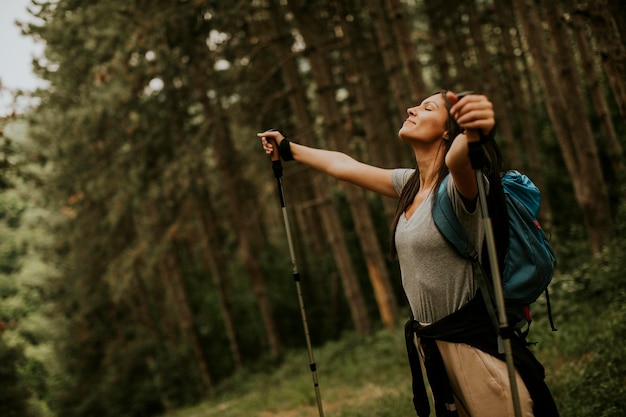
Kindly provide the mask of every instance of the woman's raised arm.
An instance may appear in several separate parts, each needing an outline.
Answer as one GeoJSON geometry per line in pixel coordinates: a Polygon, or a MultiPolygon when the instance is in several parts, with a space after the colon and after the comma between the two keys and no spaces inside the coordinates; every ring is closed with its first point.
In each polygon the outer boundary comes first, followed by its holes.
{"type": "Polygon", "coordinates": [[[465,133],[459,135],[452,144],[445,158],[445,162],[449,169],[458,190],[463,196],[469,200],[476,198],[478,190],[473,169],[469,157],[469,142],[480,141],[479,132],[487,136],[493,129],[495,125],[495,116],[492,104],[486,96],[482,95],[470,94],[457,101],[457,97],[452,93],[448,92],[448,99],[455,103],[450,110],[452,115],[460,126],[466,129],[465,133]]]}

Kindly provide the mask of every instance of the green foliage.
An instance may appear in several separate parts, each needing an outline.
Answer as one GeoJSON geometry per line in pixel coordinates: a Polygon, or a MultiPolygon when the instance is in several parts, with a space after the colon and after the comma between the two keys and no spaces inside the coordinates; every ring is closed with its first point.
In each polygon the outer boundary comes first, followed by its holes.
{"type": "Polygon", "coordinates": [[[0,332],[0,384],[3,388],[0,391],[0,415],[8,417],[29,417],[34,415],[31,410],[28,402],[30,395],[28,390],[21,378],[18,370],[19,366],[23,365],[26,359],[20,349],[8,346],[0,332]]]}
{"type": "Polygon", "coordinates": [[[0,411],[1,415],[32,415],[45,416],[49,415],[46,403],[49,393],[49,376],[56,363],[52,351],[51,342],[56,329],[52,328],[45,312],[49,305],[46,299],[46,281],[54,276],[54,268],[44,262],[39,249],[46,246],[48,238],[41,220],[48,213],[40,207],[39,193],[31,188],[34,171],[27,156],[29,151],[27,125],[23,119],[14,119],[2,124],[1,134],[5,145],[2,149],[3,164],[0,173],[3,188],[0,194],[0,298],[0,351],[2,367],[2,386],[7,387],[0,402],[5,409],[0,411]]]}
{"type": "Polygon", "coordinates": [[[623,232],[626,225],[626,205],[620,205],[616,219],[616,237],[607,250],[596,258],[584,260],[579,255],[576,262],[571,261],[571,269],[560,275],[555,283],[555,310],[559,331],[542,341],[542,350],[548,358],[546,362],[555,364],[549,376],[563,415],[578,417],[589,416],[600,416],[609,417],[621,415],[626,404],[626,348],[623,343],[626,331],[626,278],[623,273],[626,263],[626,236],[623,232]],[[557,339],[551,344],[550,339],[557,339]]]}
{"type": "Polygon", "coordinates": [[[609,310],[599,314],[598,319],[589,320],[597,325],[588,328],[587,341],[579,354],[561,368],[555,376],[561,378],[555,392],[561,405],[569,410],[569,415],[574,417],[593,416],[613,417],[621,415],[626,405],[626,390],[624,386],[626,382],[626,367],[624,359],[626,355],[626,350],[623,345],[623,341],[626,336],[626,326],[623,321],[626,316],[625,299],[622,291],[620,303],[612,302],[606,306],[609,310]]]}
{"type": "MultiPolygon", "coordinates": [[[[315,351],[315,356],[322,403],[325,413],[344,417],[373,416],[413,415],[409,384],[402,384],[398,381],[409,381],[410,376],[404,350],[403,333],[381,330],[365,340],[349,333],[337,341],[327,343],[320,349],[315,351]]],[[[296,415],[304,417],[315,417],[318,412],[312,375],[308,368],[306,347],[289,352],[282,365],[270,373],[256,374],[240,374],[224,382],[215,398],[196,407],[166,414],[171,417],[202,416],[219,415],[223,417],[270,414],[279,415],[296,415]]]]}

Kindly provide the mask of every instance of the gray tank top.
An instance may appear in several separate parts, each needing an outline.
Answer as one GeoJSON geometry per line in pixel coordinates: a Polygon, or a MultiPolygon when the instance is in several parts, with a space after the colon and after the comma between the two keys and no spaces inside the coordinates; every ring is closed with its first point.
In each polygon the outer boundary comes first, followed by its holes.
{"type": "MultiPolygon", "coordinates": [[[[461,257],[445,240],[436,227],[432,218],[432,196],[429,196],[414,212],[408,220],[404,212],[400,217],[395,233],[395,239],[402,279],[402,284],[415,319],[423,324],[432,323],[458,310],[475,296],[477,285],[474,280],[471,262],[461,257]]],[[[451,177],[447,189],[454,209],[467,234],[474,243],[476,248],[480,248],[484,233],[478,205],[473,212],[468,213],[451,177]]],[[[392,174],[393,187],[399,194],[414,170],[410,169],[395,169],[392,174]]]]}

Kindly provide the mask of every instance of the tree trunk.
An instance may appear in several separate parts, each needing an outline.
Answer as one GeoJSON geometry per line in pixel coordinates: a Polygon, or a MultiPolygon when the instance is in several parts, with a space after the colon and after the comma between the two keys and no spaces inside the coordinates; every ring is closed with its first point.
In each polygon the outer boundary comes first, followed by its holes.
{"type": "Polygon", "coordinates": [[[390,35],[393,31],[387,19],[387,14],[382,3],[385,0],[367,0],[367,5],[375,31],[376,38],[379,50],[382,56],[382,62],[392,94],[400,109],[405,109],[411,106],[413,102],[407,85],[407,81],[404,76],[402,63],[398,58],[398,54],[397,47],[392,36],[390,35]]]}
{"type": "Polygon", "coordinates": [[[621,178],[625,168],[624,163],[623,149],[615,130],[612,119],[610,110],[602,88],[589,42],[587,36],[587,29],[580,15],[575,14],[568,21],[571,27],[576,40],[580,56],[584,78],[589,89],[592,102],[592,107],[595,112],[607,143],[606,152],[609,158],[613,172],[614,177],[621,178]]]}
{"type": "Polygon", "coordinates": [[[562,12],[556,2],[550,1],[544,1],[545,14],[553,43],[554,57],[560,65],[554,67],[560,69],[559,76],[563,87],[560,91],[567,106],[573,130],[571,137],[576,153],[578,169],[576,173],[584,178],[587,193],[583,201],[587,218],[585,222],[590,231],[589,235],[591,247],[594,253],[599,253],[610,240],[612,228],[612,219],[607,189],[592,129],[589,120],[590,118],[583,99],[585,95],[575,72],[578,66],[573,58],[575,54],[572,47],[567,29],[562,18],[562,12]]]}
{"type": "Polygon", "coordinates": [[[449,88],[453,86],[453,80],[451,74],[451,70],[447,55],[446,41],[447,37],[443,26],[446,16],[442,9],[442,4],[438,2],[426,1],[424,6],[429,24],[429,37],[433,46],[432,51],[432,58],[434,66],[436,69],[436,80],[441,87],[449,88]]]}
{"type": "MultiPolygon", "coordinates": [[[[540,21],[537,11],[531,1],[517,0],[513,2],[517,16],[524,29],[546,99],[548,113],[554,125],[556,134],[561,148],[564,160],[572,178],[575,195],[582,213],[591,248],[594,253],[599,252],[607,241],[608,236],[607,221],[610,227],[610,216],[608,212],[608,202],[606,192],[599,168],[597,157],[597,152],[593,152],[592,135],[585,136],[585,133],[575,132],[575,127],[572,117],[568,117],[571,103],[565,98],[564,93],[569,86],[563,83],[553,70],[557,67],[553,60],[554,51],[547,50],[545,44],[540,21]]],[[[562,76],[567,76],[568,69],[561,66],[562,76]]],[[[553,31],[550,36],[558,37],[563,35],[553,31]]],[[[580,101],[579,97],[575,97],[574,101],[580,101]]]]}
{"type": "Polygon", "coordinates": [[[222,245],[218,236],[216,216],[208,192],[204,190],[197,193],[193,200],[192,213],[196,219],[194,223],[196,227],[196,231],[199,235],[199,245],[200,257],[207,267],[210,272],[217,292],[217,296],[219,303],[219,307],[228,340],[232,358],[237,371],[243,370],[243,362],[241,356],[234,319],[232,314],[225,280],[220,267],[226,264],[221,247],[222,245]]]}
{"type": "MultiPolygon", "coordinates": [[[[372,221],[367,202],[364,198],[361,190],[349,184],[345,189],[348,201],[364,256],[370,278],[384,325],[390,329],[396,327],[397,305],[394,292],[390,282],[388,273],[372,221]]],[[[338,149],[345,149],[345,139],[349,136],[340,120],[340,111],[335,100],[334,89],[330,72],[330,65],[325,58],[321,46],[324,42],[321,34],[315,28],[314,22],[315,16],[310,16],[299,10],[294,12],[295,19],[300,21],[301,33],[307,45],[306,54],[310,62],[312,75],[317,87],[317,94],[320,104],[320,110],[325,118],[325,127],[331,141],[338,149]]]]}
{"type": "Polygon", "coordinates": [[[399,46],[400,55],[406,74],[411,94],[410,98],[412,103],[416,103],[425,95],[424,81],[422,75],[422,70],[417,58],[417,53],[412,41],[410,23],[406,16],[405,6],[398,0],[386,0],[386,10],[391,19],[390,23],[395,37],[395,41],[399,46]]]}
{"type": "Polygon", "coordinates": [[[362,290],[353,267],[348,248],[338,215],[327,192],[328,187],[324,187],[325,180],[317,176],[314,180],[314,186],[320,212],[327,237],[333,251],[333,255],[336,263],[353,322],[357,332],[361,337],[369,334],[371,327],[366,305],[362,290]]]}
{"type": "MultiPolygon", "coordinates": [[[[321,187],[318,179],[308,174],[303,181],[311,182],[314,192],[314,201],[321,203],[314,208],[319,211],[322,222],[322,228],[327,239],[332,248],[333,256],[338,269],[354,327],[359,335],[364,336],[370,333],[371,325],[366,306],[365,299],[352,263],[343,231],[341,227],[338,214],[332,203],[327,187],[321,187]]],[[[306,132],[311,130],[313,123],[307,104],[305,89],[302,85],[294,59],[288,59],[281,67],[281,76],[286,89],[287,97],[291,107],[294,111],[297,129],[296,136],[305,138],[304,144],[312,145],[306,140],[307,136],[299,136],[298,131],[306,132]]],[[[276,53],[277,57],[281,55],[283,51],[289,51],[290,43],[286,42],[276,53]]],[[[272,1],[272,14],[277,17],[281,14],[272,1]]],[[[282,39],[285,34],[277,33],[278,37],[282,39]]],[[[285,40],[290,38],[285,36],[285,40]]]]}
{"type": "Polygon", "coordinates": [[[445,19],[438,24],[442,25],[447,36],[446,48],[448,53],[448,62],[453,70],[452,84],[442,86],[445,88],[464,91],[474,89],[475,81],[480,78],[477,68],[475,57],[470,51],[470,45],[468,29],[463,23],[464,16],[464,3],[458,2],[450,3],[440,3],[440,7],[444,8],[445,19]]]}
{"type": "MultiPolygon", "coordinates": [[[[160,294],[156,291],[153,284],[155,280],[144,278],[144,272],[137,264],[140,262],[135,262],[133,266],[133,272],[136,278],[137,295],[139,299],[137,303],[143,307],[144,313],[144,318],[142,322],[151,332],[152,336],[157,340],[159,344],[166,345],[166,335],[163,329],[162,310],[159,311],[154,300],[159,298],[160,294]]],[[[165,410],[173,409],[173,405],[168,399],[163,386],[163,371],[155,359],[154,355],[145,356],[145,362],[150,370],[154,387],[159,393],[160,402],[165,410]]],[[[159,350],[164,349],[160,346],[159,350]]],[[[174,343],[169,346],[175,346],[174,343]]]]}
{"type": "Polygon", "coordinates": [[[242,175],[242,164],[234,147],[226,116],[222,107],[219,92],[214,105],[206,94],[210,89],[206,81],[208,76],[199,68],[193,68],[193,78],[198,91],[198,101],[202,104],[205,119],[205,123],[211,123],[214,130],[214,149],[217,171],[222,179],[222,191],[237,238],[239,257],[251,281],[254,294],[259,305],[260,315],[264,326],[270,353],[272,357],[280,357],[282,348],[266,287],[262,271],[257,255],[263,249],[262,234],[257,216],[258,212],[255,206],[254,189],[242,175]]]}
{"type": "MultiPolygon", "coordinates": [[[[502,89],[514,99],[505,100],[508,108],[507,117],[519,122],[519,130],[528,169],[528,175],[542,192],[547,189],[536,146],[534,123],[528,108],[532,106],[534,101],[530,101],[529,97],[533,96],[532,91],[524,91],[521,74],[517,67],[520,60],[514,56],[515,43],[509,31],[513,26],[518,33],[510,6],[502,1],[495,1],[494,5],[500,25],[499,44],[500,53],[503,57],[502,61],[506,83],[502,89]]],[[[539,217],[543,227],[547,230],[551,230],[552,222],[552,209],[549,199],[544,198],[541,203],[539,217]]],[[[510,159],[513,164],[517,163],[520,168],[526,165],[515,159],[510,159]]],[[[519,148],[515,146],[515,153],[519,148]]]]}
{"type": "Polygon", "coordinates": [[[269,345],[271,356],[278,357],[281,353],[281,345],[263,275],[257,256],[261,252],[262,246],[261,241],[262,235],[257,218],[254,214],[256,210],[253,203],[257,199],[251,198],[253,187],[246,184],[246,180],[242,177],[232,140],[222,109],[217,106],[210,108],[205,105],[205,111],[216,120],[216,133],[214,150],[217,162],[217,167],[223,182],[222,190],[231,216],[237,237],[239,254],[244,266],[252,281],[253,290],[259,305],[261,315],[269,345]],[[215,117],[216,113],[221,116],[215,117]]]}
{"type": "MultiPolygon", "coordinates": [[[[391,148],[387,135],[392,129],[385,117],[388,109],[383,105],[384,101],[376,99],[375,91],[366,81],[369,76],[367,65],[362,64],[368,58],[367,41],[363,35],[365,28],[356,22],[349,22],[341,16],[351,12],[343,10],[342,6],[344,2],[337,1],[336,6],[338,10],[341,27],[346,39],[343,43],[342,54],[346,83],[354,98],[348,130],[354,139],[364,134],[365,138],[361,151],[370,150],[359,157],[363,157],[366,162],[376,166],[383,167],[389,165],[388,149],[391,148]]],[[[387,198],[382,198],[382,203],[385,209],[386,217],[392,218],[396,205],[394,200],[387,198]]],[[[419,80],[414,82],[414,89],[421,83],[421,75],[415,75],[419,80]]]]}
{"type": "Polygon", "coordinates": [[[498,126],[498,137],[503,139],[507,156],[512,165],[520,169],[523,166],[521,156],[518,150],[517,143],[514,138],[512,123],[514,119],[510,113],[504,97],[502,93],[504,91],[498,84],[498,78],[493,68],[483,35],[479,17],[474,1],[469,1],[465,3],[469,18],[468,25],[473,42],[477,57],[477,63],[483,72],[480,77],[484,82],[484,93],[492,100],[496,114],[498,126]]]}
{"type": "Polygon", "coordinates": [[[180,269],[173,257],[176,254],[171,254],[160,261],[158,265],[159,271],[163,282],[169,286],[171,295],[170,306],[174,308],[176,321],[180,329],[182,339],[186,342],[193,353],[202,385],[202,393],[211,393],[213,389],[212,383],[207,364],[204,357],[200,344],[198,335],[193,325],[194,321],[192,312],[188,301],[185,287],[181,275],[180,269]]]}
{"type": "Polygon", "coordinates": [[[626,76],[626,48],[614,16],[611,14],[606,0],[593,0],[595,1],[586,2],[584,7],[579,8],[577,12],[586,17],[589,21],[593,33],[600,50],[600,55],[617,103],[623,118],[626,119],[626,76]]]}

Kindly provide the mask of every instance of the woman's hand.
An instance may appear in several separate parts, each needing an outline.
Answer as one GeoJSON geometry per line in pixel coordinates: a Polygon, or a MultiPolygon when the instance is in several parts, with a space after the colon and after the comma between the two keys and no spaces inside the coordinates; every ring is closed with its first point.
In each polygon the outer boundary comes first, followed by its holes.
{"type": "Polygon", "coordinates": [[[469,143],[480,141],[481,135],[488,136],[495,127],[495,116],[492,103],[485,95],[469,94],[459,98],[454,92],[447,92],[447,98],[453,105],[450,110],[450,114],[465,131],[455,138],[445,158],[445,162],[453,177],[456,188],[467,201],[466,207],[469,211],[478,193],[478,187],[469,155],[469,143]]]}
{"type": "Polygon", "coordinates": [[[265,153],[272,156],[272,160],[277,160],[280,158],[279,151],[279,147],[280,143],[285,137],[281,132],[277,130],[272,129],[261,133],[257,133],[257,136],[261,138],[261,142],[265,153]]]}
{"type": "Polygon", "coordinates": [[[472,130],[479,131],[486,136],[492,131],[495,126],[495,115],[492,102],[486,96],[477,94],[468,94],[459,99],[455,93],[451,92],[447,92],[447,98],[453,105],[450,110],[450,112],[460,126],[468,131],[472,130]]]}

